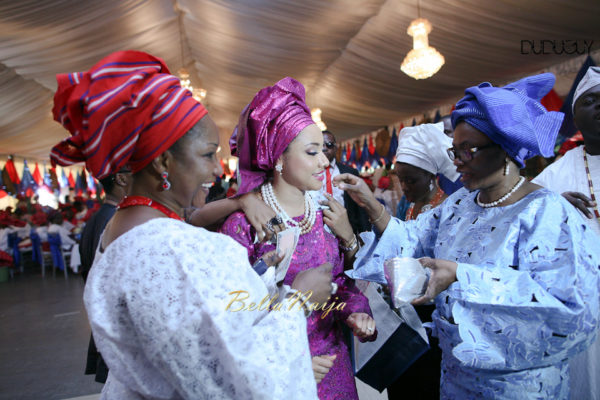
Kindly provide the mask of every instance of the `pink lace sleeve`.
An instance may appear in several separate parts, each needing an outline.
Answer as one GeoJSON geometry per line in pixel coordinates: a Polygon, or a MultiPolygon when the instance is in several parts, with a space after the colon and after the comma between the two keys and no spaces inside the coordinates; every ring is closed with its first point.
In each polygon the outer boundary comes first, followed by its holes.
{"type": "Polygon", "coordinates": [[[254,230],[246,218],[244,212],[235,212],[229,216],[221,227],[219,232],[228,236],[229,236],[245,247],[248,253],[249,260],[253,262],[255,258],[255,254],[254,239],[256,235],[254,230]]]}

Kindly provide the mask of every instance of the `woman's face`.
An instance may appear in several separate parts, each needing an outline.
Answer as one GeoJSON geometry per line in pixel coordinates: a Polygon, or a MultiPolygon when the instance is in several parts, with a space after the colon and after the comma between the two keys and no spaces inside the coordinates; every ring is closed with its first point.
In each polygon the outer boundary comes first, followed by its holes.
{"type": "MultiPolygon", "coordinates": [[[[502,150],[500,146],[491,146],[479,150],[472,154],[472,160],[465,162],[456,157],[453,164],[457,166],[457,171],[462,174],[460,179],[464,186],[469,190],[484,189],[496,184],[499,180],[503,179],[503,170],[505,163],[506,153],[502,150]]],[[[493,143],[485,134],[465,122],[461,122],[456,127],[454,132],[453,147],[458,150],[486,146],[493,143]]]]}
{"type": "Polygon", "coordinates": [[[172,184],[171,190],[175,192],[181,204],[186,207],[190,206],[193,198],[197,195],[199,191],[208,191],[202,186],[213,183],[217,177],[221,175],[223,171],[217,158],[216,153],[219,146],[219,137],[217,127],[209,116],[205,116],[202,121],[203,128],[202,133],[184,139],[185,143],[180,148],[183,150],[174,155],[175,161],[169,171],[169,179],[172,184]]]}
{"type": "Polygon", "coordinates": [[[282,174],[284,180],[289,184],[303,191],[310,190],[318,190],[322,187],[325,175],[323,172],[325,167],[329,165],[328,161],[322,150],[323,146],[323,135],[320,129],[314,123],[303,129],[298,135],[290,144],[282,156],[283,169],[282,174]]]}
{"type": "Polygon", "coordinates": [[[394,172],[398,178],[403,192],[409,202],[414,202],[422,200],[429,194],[433,176],[432,174],[418,167],[406,163],[398,162],[395,165],[394,172]]]}

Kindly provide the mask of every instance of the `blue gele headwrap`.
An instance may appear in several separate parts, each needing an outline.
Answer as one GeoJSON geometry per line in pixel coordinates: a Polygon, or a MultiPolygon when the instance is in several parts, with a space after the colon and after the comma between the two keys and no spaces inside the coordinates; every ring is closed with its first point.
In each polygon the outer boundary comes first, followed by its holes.
{"type": "Polygon", "coordinates": [[[509,157],[515,161],[522,169],[525,165],[524,161],[536,155],[547,157],[553,156],[555,141],[564,117],[563,113],[554,111],[548,112],[540,101],[553,87],[555,80],[554,74],[546,73],[528,77],[502,87],[494,87],[488,82],[465,89],[465,96],[457,103],[456,108],[451,115],[453,127],[463,121],[482,132],[506,151],[509,157]]]}

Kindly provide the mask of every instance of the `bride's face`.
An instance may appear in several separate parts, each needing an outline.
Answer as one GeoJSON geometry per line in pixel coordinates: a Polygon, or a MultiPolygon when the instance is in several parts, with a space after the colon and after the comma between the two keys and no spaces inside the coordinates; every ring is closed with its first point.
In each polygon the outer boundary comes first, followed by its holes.
{"type": "Polygon", "coordinates": [[[323,184],[325,176],[324,172],[324,168],[330,164],[322,150],[323,146],[323,136],[321,131],[314,123],[303,129],[298,135],[290,144],[284,153],[281,158],[283,166],[282,177],[289,184],[294,186],[303,191],[310,190],[319,190],[323,184]]]}

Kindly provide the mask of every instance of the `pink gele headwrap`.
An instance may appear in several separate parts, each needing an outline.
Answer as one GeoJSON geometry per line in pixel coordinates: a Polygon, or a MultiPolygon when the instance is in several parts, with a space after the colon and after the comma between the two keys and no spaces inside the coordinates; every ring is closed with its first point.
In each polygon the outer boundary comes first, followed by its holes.
{"type": "Polygon", "coordinates": [[[305,89],[301,83],[290,77],[286,77],[270,87],[263,88],[244,109],[229,142],[232,155],[239,157],[238,170],[238,183],[239,189],[236,196],[249,192],[261,185],[267,179],[268,175],[274,168],[277,161],[287,147],[303,129],[314,123],[309,109],[305,102],[305,89]]]}

